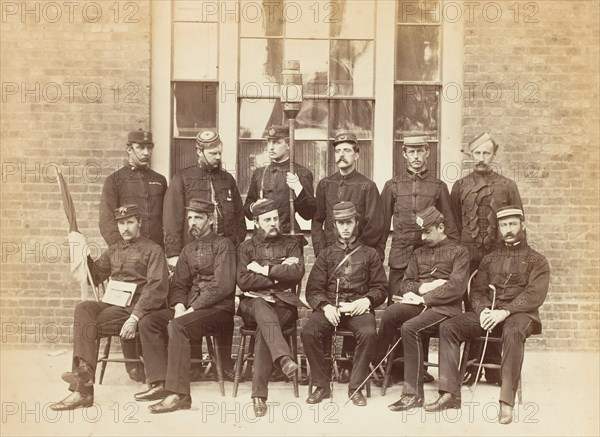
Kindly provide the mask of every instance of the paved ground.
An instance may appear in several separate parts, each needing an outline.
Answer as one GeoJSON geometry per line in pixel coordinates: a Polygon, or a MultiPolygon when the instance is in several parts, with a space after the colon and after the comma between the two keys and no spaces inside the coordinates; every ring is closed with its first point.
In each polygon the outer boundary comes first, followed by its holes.
{"type": "MultiPolygon", "coordinates": [[[[362,435],[453,435],[565,435],[600,436],[599,421],[600,402],[599,353],[526,352],[523,391],[523,403],[516,411],[515,423],[507,426],[496,423],[499,388],[481,382],[473,399],[468,389],[463,388],[463,409],[441,414],[426,413],[420,409],[403,414],[391,412],[385,407],[400,397],[401,385],[395,385],[383,398],[375,387],[366,407],[342,406],[346,399],[346,386],[337,385],[334,401],[312,406],[305,403],[307,386],[300,386],[300,398],[294,398],[291,384],[272,383],[270,389],[270,414],[260,419],[254,417],[250,397],[250,382],[242,383],[237,399],[231,396],[231,383],[226,383],[227,396],[220,397],[216,382],[197,382],[192,385],[193,406],[191,410],[156,416],[149,413],[146,404],[133,401],[132,394],[146,387],[128,380],[122,364],[109,363],[104,384],[96,387],[95,407],[71,412],[53,412],[47,405],[63,398],[68,392],[59,375],[70,367],[70,350],[58,355],[48,350],[1,350],[1,435],[69,436],[74,435],[106,436],[111,435],[149,436],[184,435],[362,435]]],[[[428,401],[435,399],[437,385],[426,384],[426,397],[428,401]]]]}

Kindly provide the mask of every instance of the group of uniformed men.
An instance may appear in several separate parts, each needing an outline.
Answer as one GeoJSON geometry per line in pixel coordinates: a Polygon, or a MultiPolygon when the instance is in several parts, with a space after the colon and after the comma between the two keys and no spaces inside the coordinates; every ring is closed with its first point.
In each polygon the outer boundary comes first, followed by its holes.
{"type": "Polygon", "coordinates": [[[331,373],[325,351],[337,326],[352,331],[356,342],[347,393],[355,406],[367,405],[361,389],[369,373],[369,365],[379,366],[399,334],[404,357],[402,398],[388,407],[395,412],[424,406],[423,382],[433,380],[424,367],[429,336],[439,334],[439,398],[423,407],[429,412],[461,407],[460,343],[475,339],[489,331],[502,337],[502,353],[488,359],[501,361],[500,375],[485,377],[501,383],[499,422],[510,423],[522,366],[525,338],[542,330],[538,310],[547,295],[550,271],[546,259],[527,244],[522,203],[515,183],[490,168],[498,146],[486,132],[469,143],[475,170],[455,183],[451,192],[427,167],[429,144],[426,137],[407,136],[402,147],[407,169],[387,182],[380,196],[375,183],[356,170],[360,144],[352,131],[336,134],[333,144],[337,172],[319,181],[315,196],[311,171],[297,163],[291,174],[288,126],[274,126],[266,130],[269,164],[254,171],[244,205],[234,178],[220,166],[223,144],[215,130],[201,130],[196,139],[198,163],[176,173],[168,187],[164,177],[149,168],[153,145],[151,132],[131,131],[127,144],[128,164],[108,177],[102,190],[99,229],[110,248],[96,261],[87,260],[95,284],[109,278],[138,286],[131,303],[126,307],[88,300],[75,306],[73,369],[62,376],[73,393],[51,406],[55,411],[92,406],[98,335],[121,335],[124,357],[134,357],[138,331],[145,369],[128,363],[131,378],[148,382],[148,389],[135,395],[137,401],[159,401],[148,408],[155,414],[190,408],[190,362],[198,343],[208,334],[218,337],[225,376],[231,377],[236,284],[241,293],[238,311],[245,325],[256,329],[252,398],[255,416],[266,415],[267,386],[273,369],[279,369],[290,378],[299,368],[281,331],[295,323],[303,303],[295,292],[305,273],[303,236],[288,235],[291,225],[290,189],[295,213],[312,222],[311,235],[316,258],[306,284],[306,301],[313,311],[302,328],[301,337],[315,389],[306,401],[313,405],[331,396],[331,373]],[[388,281],[382,262],[391,224],[392,230],[388,281]],[[388,301],[377,333],[374,309],[388,301]],[[244,215],[254,221],[254,233],[247,241],[244,215]],[[464,299],[470,276],[476,270],[469,297],[464,299]]]}

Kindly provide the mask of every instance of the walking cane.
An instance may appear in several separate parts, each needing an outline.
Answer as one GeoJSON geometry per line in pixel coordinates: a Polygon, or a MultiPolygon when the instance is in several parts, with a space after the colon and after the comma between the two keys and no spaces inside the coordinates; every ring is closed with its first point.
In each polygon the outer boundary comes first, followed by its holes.
{"type": "MultiPolygon", "coordinates": [[[[478,367],[475,378],[475,381],[472,390],[472,394],[474,395],[477,384],[480,376],[487,347],[490,333],[492,329],[488,329],[486,333],[485,339],[480,361],[478,367]]],[[[496,291],[497,291],[495,286],[490,284],[489,287],[493,292],[493,296],[491,308],[492,312],[494,309],[496,297],[496,291]]]]}
{"type": "MultiPolygon", "coordinates": [[[[331,373],[330,382],[331,402],[333,402],[333,382],[335,374],[336,362],[335,358],[336,348],[337,328],[337,324],[334,328],[334,331],[332,339],[331,350],[331,373]]],[[[335,305],[336,310],[338,310],[339,304],[339,277],[336,280],[335,305]]]]}

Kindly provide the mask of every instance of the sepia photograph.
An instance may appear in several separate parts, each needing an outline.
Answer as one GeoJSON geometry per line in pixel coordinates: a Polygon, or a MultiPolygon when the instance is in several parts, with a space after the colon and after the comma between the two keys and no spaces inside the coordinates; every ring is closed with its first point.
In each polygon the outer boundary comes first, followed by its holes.
{"type": "Polygon", "coordinates": [[[600,0],[0,0],[0,246],[0,436],[457,436],[600,436],[600,0]]]}

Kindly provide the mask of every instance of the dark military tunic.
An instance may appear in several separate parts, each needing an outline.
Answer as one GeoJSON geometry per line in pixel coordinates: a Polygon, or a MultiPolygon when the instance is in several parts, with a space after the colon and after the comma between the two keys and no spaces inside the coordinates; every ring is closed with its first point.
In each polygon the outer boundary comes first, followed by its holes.
{"type": "Polygon", "coordinates": [[[514,205],[522,209],[522,201],[515,182],[490,170],[486,173],[474,172],[460,179],[454,184],[451,194],[452,205],[454,210],[456,223],[461,236],[461,243],[469,249],[471,260],[471,272],[476,269],[482,257],[499,247],[500,242],[496,215],[496,211],[503,206],[514,205]]]}
{"type": "Polygon", "coordinates": [[[103,186],[100,203],[99,220],[100,233],[109,246],[118,243],[122,239],[117,227],[117,222],[114,217],[113,210],[125,204],[136,204],[140,209],[142,217],[141,235],[164,247],[163,222],[163,200],[167,187],[166,177],[150,169],[138,169],[130,165],[126,165],[106,178],[103,186]]]}
{"type": "MultiPolygon", "coordinates": [[[[354,204],[358,213],[358,237],[359,241],[369,247],[378,248],[378,242],[383,231],[383,221],[381,197],[375,183],[355,170],[347,175],[343,175],[339,172],[323,179],[318,183],[316,195],[317,209],[312,222],[311,231],[313,247],[316,257],[324,249],[336,242],[332,210],[334,205],[342,201],[350,201],[354,204]]],[[[379,250],[379,255],[383,260],[383,250],[379,250]]]]}
{"type": "MultiPolygon", "coordinates": [[[[290,215],[289,188],[286,182],[286,177],[289,170],[289,160],[282,162],[273,162],[265,167],[258,168],[253,172],[245,204],[244,206],[246,217],[251,220],[254,218],[250,209],[251,204],[255,202],[260,198],[272,199],[277,205],[282,232],[285,233],[290,233],[290,215]]],[[[299,213],[301,217],[307,220],[311,220],[315,214],[316,208],[316,201],[314,197],[313,175],[307,168],[295,163],[295,171],[303,187],[301,193],[294,200],[294,204],[295,212],[299,213]]],[[[299,231],[298,223],[295,220],[295,230],[299,231]]]]}
{"type": "Polygon", "coordinates": [[[426,170],[414,174],[409,168],[406,173],[401,174],[386,182],[382,192],[384,230],[379,241],[379,250],[384,251],[391,223],[393,219],[392,241],[389,256],[389,266],[396,269],[402,269],[406,267],[414,249],[422,246],[421,231],[416,224],[416,214],[430,206],[434,206],[444,215],[445,233],[451,241],[458,242],[459,238],[451,205],[449,192],[445,183],[426,170]]]}
{"type": "Polygon", "coordinates": [[[215,204],[215,213],[216,221],[213,227],[216,233],[229,238],[236,246],[245,239],[246,228],[241,197],[233,176],[223,169],[209,170],[200,164],[196,164],[180,171],[172,178],[170,186],[165,195],[164,206],[165,250],[167,257],[178,256],[185,244],[194,240],[188,233],[188,225],[185,207],[189,205],[191,198],[201,198],[211,200],[215,204]]]}

